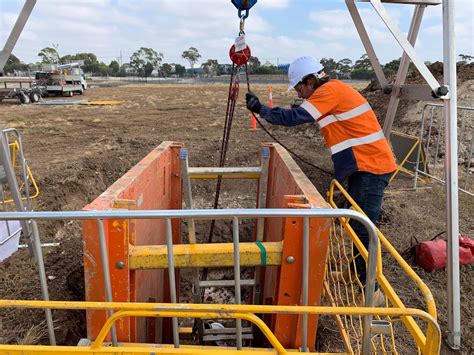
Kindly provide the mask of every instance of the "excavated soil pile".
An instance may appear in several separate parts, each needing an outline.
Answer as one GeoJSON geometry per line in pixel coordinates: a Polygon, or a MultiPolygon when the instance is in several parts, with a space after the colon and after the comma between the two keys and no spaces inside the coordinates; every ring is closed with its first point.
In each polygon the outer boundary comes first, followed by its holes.
{"type": "MultiPolygon", "coordinates": [[[[378,117],[381,121],[385,116],[388,105],[391,96],[383,93],[377,81],[373,81],[364,89],[360,92],[367,98],[378,117]]],[[[471,85],[474,84],[474,64],[458,64],[457,67],[458,89],[465,87],[464,83],[469,81],[471,85]]],[[[402,99],[400,102],[398,110],[395,119],[394,127],[398,127],[398,123],[405,117],[410,108],[417,107],[418,101],[402,99]]],[[[426,84],[425,80],[416,69],[409,71],[406,80],[406,84],[426,84]]],[[[443,64],[439,62],[435,62],[428,67],[437,80],[442,84],[443,76],[443,64]]],[[[464,103],[472,106],[473,101],[473,97],[471,94],[470,99],[463,96],[463,93],[458,93],[458,99],[462,105],[464,103]]],[[[390,83],[394,83],[395,77],[388,78],[390,83]]],[[[474,91],[472,87],[471,91],[474,91]]]]}

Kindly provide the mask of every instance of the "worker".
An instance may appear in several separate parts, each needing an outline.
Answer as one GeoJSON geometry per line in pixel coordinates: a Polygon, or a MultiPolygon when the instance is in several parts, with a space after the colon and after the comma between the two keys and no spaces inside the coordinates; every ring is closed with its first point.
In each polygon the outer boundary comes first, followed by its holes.
{"type": "MultiPolygon", "coordinates": [[[[395,159],[374,112],[364,97],[352,87],[338,80],[330,79],[321,64],[311,57],[301,57],[292,62],[288,71],[289,86],[288,92],[294,89],[300,98],[304,99],[303,103],[296,108],[286,109],[277,107],[271,108],[261,104],[257,96],[251,92],[246,93],[246,102],[248,110],[258,114],[268,122],[275,125],[292,126],[307,123],[318,123],[321,133],[332,156],[335,178],[340,182],[347,180],[349,194],[375,225],[379,216],[384,191],[396,166],[395,159]]],[[[352,221],[351,225],[367,249],[369,244],[368,232],[362,224],[352,221]]],[[[366,280],[366,267],[364,259],[359,255],[355,259],[355,270],[363,285],[366,280]]],[[[374,297],[375,305],[380,306],[384,305],[384,296],[376,284],[376,292],[374,297]]],[[[360,254],[354,249],[355,255],[360,254]]]]}

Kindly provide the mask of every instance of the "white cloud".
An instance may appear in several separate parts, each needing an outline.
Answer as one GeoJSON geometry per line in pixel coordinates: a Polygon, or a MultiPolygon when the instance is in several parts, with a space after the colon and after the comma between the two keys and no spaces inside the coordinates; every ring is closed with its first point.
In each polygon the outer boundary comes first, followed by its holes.
{"type": "MultiPolygon", "coordinates": [[[[239,31],[239,21],[236,9],[229,0],[143,0],[139,1],[125,0],[42,0],[37,3],[14,51],[17,56],[28,62],[39,60],[36,56],[40,49],[53,43],[58,44],[61,55],[86,51],[96,53],[101,61],[108,62],[123,53],[123,59],[126,63],[132,52],[142,46],[151,47],[164,54],[164,61],[188,64],[181,57],[181,52],[191,46],[197,47],[202,56],[200,63],[209,58],[216,58],[221,62],[228,62],[228,51],[239,31]]],[[[262,60],[289,62],[297,56],[307,54],[322,57],[357,59],[365,51],[343,1],[318,1],[292,2],[288,0],[258,0],[257,5],[251,9],[245,28],[248,42],[254,54],[262,60]]],[[[400,48],[370,5],[357,3],[381,61],[386,62],[401,55],[400,48]]],[[[422,52],[423,59],[433,60],[442,58],[442,34],[441,5],[426,10],[417,46],[422,52]]],[[[456,0],[456,37],[459,53],[473,54],[473,0],[456,0]]],[[[11,1],[15,6],[6,6],[4,0],[0,0],[0,46],[2,46],[18,15],[24,0],[11,1]],[[16,5],[18,12],[13,11],[16,5]]],[[[394,20],[407,30],[413,6],[394,6],[386,6],[394,20]]]]}
{"type": "Polygon", "coordinates": [[[258,8],[267,9],[283,9],[288,8],[290,4],[290,0],[258,0],[258,5],[257,3],[258,8]]]}

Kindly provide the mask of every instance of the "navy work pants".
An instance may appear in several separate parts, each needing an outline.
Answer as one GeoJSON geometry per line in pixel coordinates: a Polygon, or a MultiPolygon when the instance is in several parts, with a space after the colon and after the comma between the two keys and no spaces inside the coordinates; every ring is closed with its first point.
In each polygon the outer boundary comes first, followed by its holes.
{"type": "MultiPolygon", "coordinates": [[[[348,191],[351,196],[375,225],[381,209],[384,190],[387,186],[392,173],[381,175],[374,174],[366,172],[355,172],[349,176],[348,185],[348,191]]],[[[360,281],[365,285],[366,279],[366,265],[365,261],[354,245],[353,250],[354,255],[358,255],[355,259],[355,263],[356,271],[359,276],[360,281]]],[[[350,224],[368,251],[369,248],[369,237],[367,229],[360,223],[352,220],[350,224]]]]}

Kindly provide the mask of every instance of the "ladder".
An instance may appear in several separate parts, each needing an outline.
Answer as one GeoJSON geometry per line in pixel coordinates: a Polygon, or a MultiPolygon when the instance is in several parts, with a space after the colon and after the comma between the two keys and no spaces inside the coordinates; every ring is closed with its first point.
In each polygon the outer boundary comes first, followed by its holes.
{"type": "MultiPolygon", "coordinates": [[[[193,200],[191,186],[191,179],[259,179],[257,208],[265,208],[270,151],[268,147],[263,147],[260,167],[189,167],[187,148],[181,148],[179,157],[182,175],[185,209],[193,209],[193,200]]],[[[193,298],[195,303],[202,303],[202,290],[211,287],[234,287],[235,303],[241,305],[241,287],[253,287],[253,300],[255,304],[261,304],[260,276],[261,272],[260,267],[255,267],[253,279],[240,279],[239,231],[238,225],[234,219],[233,228],[234,266],[234,280],[201,280],[198,267],[193,269],[193,298]]],[[[253,340],[252,327],[242,327],[241,319],[236,319],[236,328],[214,329],[218,327],[204,329],[203,321],[199,318],[196,322],[200,342],[236,340],[238,350],[242,348],[242,340],[253,340]]],[[[265,256],[265,250],[262,245],[264,230],[264,218],[258,218],[256,228],[256,243],[262,251],[262,261],[265,256]]],[[[189,244],[197,244],[195,224],[193,218],[187,221],[189,244]]]]}

